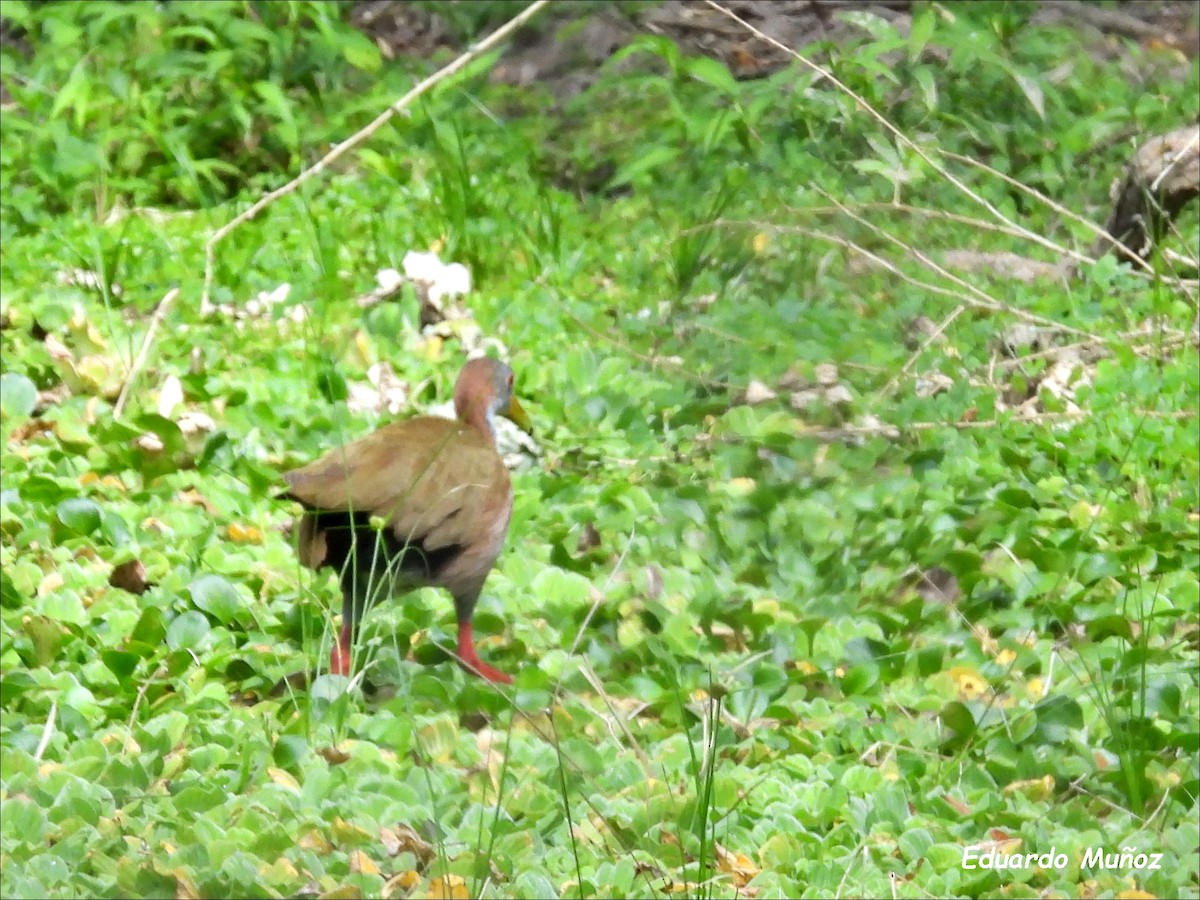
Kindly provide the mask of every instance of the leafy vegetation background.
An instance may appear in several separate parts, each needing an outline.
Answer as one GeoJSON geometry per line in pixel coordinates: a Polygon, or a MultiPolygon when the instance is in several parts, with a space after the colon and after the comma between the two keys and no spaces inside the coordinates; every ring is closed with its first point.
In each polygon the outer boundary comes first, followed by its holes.
{"type": "MultiPolygon", "coordinates": [[[[1037,21],[1035,3],[915,4],[908,31],[860,9],[861,41],[818,48],[829,72],[928,154],[917,155],[844,91],[800,64],[753,81],[650,35],[614,55],[576,97],[489,81],[494,53],[429,93],[329,174],[273,204],[217,246],[212,311],[200,308],[205,243],[217,227],[365,124],[447,56],[386,58],[334,2],[6,3],[2,153],[3,333],[0,858],[4,897],[1196,896],[1198,875],[1197,484],[1195,294],[1157,253],[1147,274],[1105,259],[1035,281],[983,270],[958,275],[935,262],[951,251],[1010,252],[1045,262],[1090,245],[1094,235],[1061,208],[1098,221],[1136,140],[1196,120],[1197,61],[1170,46],[1114,41],[1111,54],[1087,53],[1074,30],[1037,21]],[[334,580],[299,568],[283,526],[295,510],[275,497],[281,472],[400,414],[445,401],[467,345],[505,348],[537,425],[541,455],[520,467],[510,539],[476,616],[486,658],[519,676],[509,691],[468,679],[446,660],[454,629],[450,599],[430,591],[373,612],[362,638],[372,690],[325,675],[307,690],[267,696],[279,677],[324,658],[333,632],[334,580]],[[365,310],[356,301],[416,249],[468,266],[475,286],[446,321],[421,327],[415,286],[365,310]],[[964,849],[1067,854],[1065,869],[964,870],[964,849]],[[1081,867],[1091,848],[1165,854],[1158,871],[1081,867]],[[1074,330],[1033,329],[1031,316],[1074,330]]],[[[510,3],[446,7],[463,40],[516,12],[510,3]]],[[[1164,249],[1197,260],[1195,205],[1168,234],[1164,249]]]]}

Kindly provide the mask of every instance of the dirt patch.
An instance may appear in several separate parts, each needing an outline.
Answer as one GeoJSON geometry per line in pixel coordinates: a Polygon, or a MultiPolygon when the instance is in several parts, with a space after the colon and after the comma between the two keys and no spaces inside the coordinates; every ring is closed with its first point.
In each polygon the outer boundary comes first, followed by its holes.
{"type": "MultiPolygon", "coordinates": [[[[699,0],[665,0],[659,4],[621,3],[583,7],[568,3],[553,5],[515,40],[490,75],[494,82],[517,85],[538,84],[561,101],[583,92],[595,82],[602,64],[640,34],[660,35],[674,40],[684,53],[718,58],[739,80],[766,77],[791,63],[790,54],[756,37],[746,27],[699,0]]],[[[1065,24],[1076,28],[1087,51],[1103,61],[1128,55],[1128,41],[1148,49],[1175,50],[1174,61],[1163,68],[1162,59],[1130,74],[1140,80],[1187,75],[1188,61],[1200,55],[1196,5],[1178,0],[1128,0],[1111,9],[1073,0],[1044,0],[1032,19],[1035,24],[1065,24]]],[[[912,4],[906,1],[867,3],[844,0],[730,0],[722,5],[752,27],[798,52],[822,43],[840,47],[870,38],[861,22],[863,15],[885,19],[904,35],[909,30],[912,4]]],[[[415,7],[401,0],[359,0],[350,19],[390,57],[405,55],[427,58],[439,50],[460,51],[466,43],[435,8],[415,7]]],[[[953,15],[955,3],[943,6],[953,15]]]]}

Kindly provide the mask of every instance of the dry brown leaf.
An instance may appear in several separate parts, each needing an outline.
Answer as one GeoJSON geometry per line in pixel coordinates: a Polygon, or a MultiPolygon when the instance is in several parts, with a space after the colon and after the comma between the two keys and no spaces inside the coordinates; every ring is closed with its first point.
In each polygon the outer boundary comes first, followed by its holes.
{"type": "Polygon", "coordinates": [[[646,597],[650,600],[657,600],[663,594],[663,583],[661,574],[657,567],[653,566],[647,566],[645,570],[646,578],[646,597]]]}
{"type": "Polygon", "coordinates": [[[576,554],[583,554],[599,546],[601,541],[600,535],[593,522],[590,521],[585,524],[577,543],[576,550],[576,554]]]}
{"type": "Polygon", "coordinates": [[[380,834],[383,845],[390,856],[395,856],[404,852],[411,852],[421,865],[426,865],[432,860],[435,854],[434,848],[417,834],[415,830],[406,824],[398,824],[395,828],[381,827],[380,834]]]}
{"type": "Polygon", "coordinates": [[[350,753],[338,748],[334,746],[325,746],[318,749],[318,753],[331,765],[339,765],[348,761],[351,757],[350,753]]]}
{"type": "Polygon", "coordinates": [[[32,437],[55,432],[56,424],[43,418],[32,418],[13,428],[9,438],[10,445],[14,446],[24,443],[32,437]]]}
{"type": "Polygon", "coordinates": [[[179,492],[176,496],[177,500],[188,504],[202,507],[205,511],[211,515],[217,515],[219,511],[213,503],[193,488],[188,488],[179,492]]]}
{"type": "Polygon", "coordinates": [[[959,814],[964,817],[970,817],[973,813],[971,807],[965,803],[955,798],[948,794],[942,794],[942,800],[959,814]]]}
{"type": "Polygon", "coordinates": [[[956,603],[962,594],[956,577],[946,569],[938,566],[934,566],[920,574],[916,587],[916,591],[919,596],[928,601],[950,604],[956,603]]]}
{"type": "Polygon", "coordinates": [[[110,574],[109,581],[110,586],[138,595],[144,594],[152,585],[148,582],[144,566],[140,560],[134,559],[115,566],[110,574]]]}

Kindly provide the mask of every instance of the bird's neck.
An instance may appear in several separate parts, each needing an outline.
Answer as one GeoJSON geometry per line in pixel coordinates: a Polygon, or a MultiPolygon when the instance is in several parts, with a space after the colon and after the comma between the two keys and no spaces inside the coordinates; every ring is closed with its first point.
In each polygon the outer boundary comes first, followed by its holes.
{"type": "Polygon", "coordinates": [[[458,419],[481,434],[494,446],[495,439],[494,414],[490,404],[478,403],[459,410],[458,419]]]}

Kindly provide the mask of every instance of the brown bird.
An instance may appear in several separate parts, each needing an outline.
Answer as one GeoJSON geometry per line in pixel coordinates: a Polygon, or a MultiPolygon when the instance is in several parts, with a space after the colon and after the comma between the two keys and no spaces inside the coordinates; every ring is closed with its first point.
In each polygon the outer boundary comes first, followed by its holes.
{"type": "Polygon", "coordinates": [[[502,548],[508,528],[513,499],[510,477],[496,446],[492,418],[501,413],[529,432],[531,422],[512,393],[513,373],[509,366],[488,357],[469,361],[459,374],[453,394],[457,421],[424,415],[387,425],[284,476],[290,490],[284,495],[300,502],[306,510],[296,529],[300,562],[314,569],[329,565],[339,572],[343,599],[343,626],[331,656],[330,671],[346,676],[350,671],[350,651],[358,621],[376,601],[427,586],[446,588],[453,596],[458,626],[457,657],[463,668],[492,682],[511,683],[512,678],[480,660],[474,645],[471,617],[485,581],[502,548]]]}

